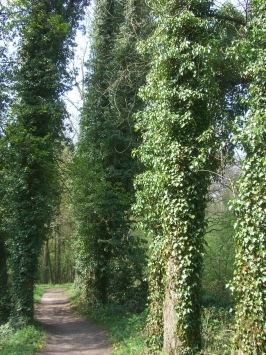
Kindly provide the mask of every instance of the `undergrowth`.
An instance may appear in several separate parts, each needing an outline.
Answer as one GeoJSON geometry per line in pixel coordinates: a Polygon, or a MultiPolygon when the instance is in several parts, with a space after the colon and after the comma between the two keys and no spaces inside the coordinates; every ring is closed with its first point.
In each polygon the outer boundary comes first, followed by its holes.
{"type": "MultiPolygon", "coordinates": [[[[143,355],[147,353],[145,333],[145,327],[148,309],[141,313],[137,314],[126,312],[121,306],[110,304],[106,307],[90,307],[77,292],[71,299],[72,303],[81,315],[91,319],[102,328],[108,331],[110,339],[114,349],[112,355],[143,355]]],[[[207,307],[203,309],[203,349],[201,355],[227,355],[231,354],[231,342],[233,315],[228,308],[216,307],[207,307]]]]}
{"type": "Polygon", "coordinates": [[[135,314],[131,312],[127,312],[122,306],[115,304],[109,304],[106,308],[98,307],[90,307],[82,297],[77,292],[70,299],[75,308],[81,315],[90,319],[104,329],[108,331],[110,340],[114,349],[111,355],[141,355],[145,353],[146,346],[145,343],[145,334],[144,330],[146,322],[147,310],[141,313],[135,314]]]}
{"type": "Polygon", "coordinates": [[[45,336],[42,330],[38,329],[36,326],[30,325],[18,330],[12,329],[9,324],[7,324],[0,326],[0,355],[32,355],[36,354],[36,352],[41,350],[44,346],[45,342],[45,336]]]}
{"type": "Polygon", "coordinates": [[[232,313],[226,308],[209,307],[203,309],[203,348],[202,355],[231,355],[231,344],[232,328],[234,317],[232,313]]]}
{"type": "MultiPolygon", "coordinates": [[[[40,324],[35,320],[33,325],[26,326],[20,329],[15,329],[8,323],[0,326],[0,355],[33,355],[42,350],[46,342],[45,332],[41,329],[40,324]]],[[[59,287],[64,287],[67,291],[72,286],[71,284],[57,285],[44,285],[36,284],[34,291],[34,302],[39,303],[43,294],[47,289],[59,287]]]]}
{"type": "Polygon", "coordinates": [[[42,285],[37,284],[36,286],[35,284],[34,293],[34,303],[39,303],[44,292],[49,288],[50,288],[50,285],[42,285]]]}

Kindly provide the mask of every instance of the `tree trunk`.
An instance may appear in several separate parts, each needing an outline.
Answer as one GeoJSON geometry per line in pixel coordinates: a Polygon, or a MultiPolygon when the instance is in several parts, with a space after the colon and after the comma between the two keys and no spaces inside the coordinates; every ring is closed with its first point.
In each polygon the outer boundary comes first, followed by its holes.
{"type": "Polygon", "coordinates": [[[49,269],[49,258],[48,239],[45,242],[43,251],[43,255],[42,272],[42,281],[44,284],[48,284],[49,274],[48,275],[49,269]]]}
{"type": "Polygon", "coordinates": [[[8,283],[7,262],[7,256],[6,247],[3,239],[1,235],[0,237],[0,324],[4,323],[7,321],[9,314],[10,308],[9,304],[8,287],[8,283]]]}
{"type": "Polygon", "coordinates": [[[48,246],[48,242],[47,244],[47,251],[48,263],[50,275],[50,280],[53,285],[54,283],[53,272],[51,262],[50,254],[48,246]]]}
{"type": "Polygon", "coordinates": [[[177,314],[175,309],[177,301],[176,293],[175,288],[174,276],[176,272],[175,261],[171,256],[168,261],[167,270],[167,277],[166,285],[164,307],[163,315],[164,321],[164,337],[163,354],[167,355],[169,354],[173,355],[177,355],[177,351],[182,345],[182,344],[176,333],[178,319],[177,318],[177,314]]]}

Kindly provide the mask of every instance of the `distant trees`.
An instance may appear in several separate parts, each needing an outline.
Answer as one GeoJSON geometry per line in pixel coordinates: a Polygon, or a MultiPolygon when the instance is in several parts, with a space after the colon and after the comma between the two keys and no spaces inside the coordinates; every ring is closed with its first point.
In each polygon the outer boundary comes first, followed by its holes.
{"type": "Polygon", "coordinates": [[[233,276],[235,255],[234,240],[234,225],[237,219],[229,208],[228,203],[232,199],[233,193],[231,186],[236,181],[239,170],[234,166],[225,168],[222,176],[211,184],[209,192],[210,198],[207,206],[206,215],[207,228],[205,238],[205,248],[203,260],[204,261],[203,284],[203,306],[232,306],[233,298],[229,289],[227,286],[233,276]]]}
{"type": "Polygon", "coordinates": [[[75,226],[71,208],[71,201],[72,193],[70,189],[71,183],[71,176],[70,172],[72,163],[72,154],[70,151],[70,146],[66,145],[59,159],[58,165],[60,177],[59,181],[60,187],[60,203],[55,212],[49,235],[47,235],[43,247],[42,254],[39,260],[39,274],[38,281],[41,283],[48,283],[57,284],[69,282],[73,282],[75,277],[75,255],[74,240],[75,226]]]}

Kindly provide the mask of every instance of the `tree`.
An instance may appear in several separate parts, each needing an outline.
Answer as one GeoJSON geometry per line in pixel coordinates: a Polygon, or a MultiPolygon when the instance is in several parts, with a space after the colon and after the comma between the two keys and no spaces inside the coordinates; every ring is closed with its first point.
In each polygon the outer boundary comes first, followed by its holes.
{"type": "MultiPolygon", "coordinates": [[[[8,271],[7,264],[8,258],[7,237],[6,213],[4,204],[5,200],[4,195],[5,195],[4,190],[5,185],[4,182],[6,178],[4,166],[4,162],[1,155],[0,168],[0,175],[1,179],[0,192],[1,205],[0,206],[0,324],[5,323],[8,319],[10,311],[10,303],[8,275],[8,271]]],[[[3,154],[3,150],[1,139],[0,140],[0,154],[3,154]]]]}
{"type": "Polygon", "coordinates": [[[141,1],[96,0],[92,37],[93,38],[86,82],[85,102],[80,125],[80,135],[76,155],[75,210],[77,225],[78,267],[82,282],[86,284],[87,296],[92,303],[99,302],[104,304],[112,298],[120,302],[124,302],[134,295],[132,289],[136,281],[142,285],[142,274],[143,254],[136,239],[132,237],[132,225],[130,209],[134,199],[133,182],[133,176],[139,168],[136,162],[131,155],[132,149],[137,145],[137,136],[134,132],[132,120],[132,116],[141,103],[137,96],[137,90],[144,81],[144,75],[146,64],[136,52],[136,41],[146,34],[147,8],[141,1]]]}
{"type": "Polygon", "coordinates": [[[265,67],[266,45],[266,5],[264,1],[254,0],[252,4],[252,15],[248,26],[247,37],[240,48],[247,61],[243,75],[249,84],[248,101],[248,113],[238,122],[239,128],[236,139],[244,149],[244,155],[242,163],[242,169],[238,185],[238,191],[233,206],[237,218],[235,240],[236,255],[234,279],[231,287],[236,299],[236,326],[234,340],[234,353],[239,355],[264,354],[266,347],[266,334],[265,330],[266,314],[266,267],[265,263],[266,237],[265,213],[266,201],[266,186],[265,173],[266,163],[265,140],[266,136],[265,125],[265,92],[266,78],[265,67]]]}
{"type": "Polygon", "coordinates": [[[235,62],[235,58],[225,55],[226,51],[237,31],[238,22],[225,20],[223,16],[218,19],[211,7],[212,1],[174,1],[149,1],[157,28],[152,36],[139,45],[141,51],[151,56],[151,69],[147,78],[147,85],[141,89],[140,94],[146,104],[145,109],[137,114],[137,127],[142,133],[142,143],[135,153],[146,167],[146,171],[138,176],[136,180],[137,202],[135,208],[137,215],[143,218],[142,223],[144,229],[153,239],[150,251],[149,271],[150,311],[147,328],[151,354],[162,349],[164,354],[197,354],[201,348],[201,287],[203,238],[205,231],[205,209],[207,202],[207,192],[213,175],[221,165],[218,157],[223,152],[230,151],[230,144],[227,145],[229,128],[238,107],[234,103],[238,93],[239,74],[235,62]]]}
{"type": "Polygon", "coordinates": [[[8,19],[8,15],[5,7],[0,3],[0,39],[1,43],[0,50],[0,177],[1,181],[0,188],[0,324],[6,322],[9,316],[10,310],[10,304],[9,285],[7,265],[8,259],[7,234],[7,216],[5,195],[8,188],[7,177],[7,149],[4,137],[5,126],[7,117],[7,109],[10,103],[10,98],[8,92],[8,88],[10,84],[11,64],[7,54],[7,50],[8,34],[6,30],[6,23],[8,19]]]}
{"type": "Polygon", "coordinates": [[[13,308],[12,319],[16,325],[29,323],[33,317],[33,293],[34,283],[37,279],[38,261],[41,248],[49,231],[55,208],[59,200],[60,191],[58,183],[58,171],[56,161],[58,155],[61,150],[62,130],[62,124],[65,114],[65,109],[60,97],[69,84],[65,70],[67,61],[70,54],[69,47],[85,2],[68,0],[50,1],[19,1],[15,3],[14,8],[15,24],[20,31],[21,41],[18,56],[18,65],[16,69],[16,81],[15,86],[17,93],[16,102],[13,107],[13,119],[6,132],[9,141],[10,167],[10,172],[12,176],[12,190],[9,207],[12,212],[12,239],[10,264],[12,272],[12,294],[13,308]],[[15,6],[19,7],[17,12],[15,6]]]}

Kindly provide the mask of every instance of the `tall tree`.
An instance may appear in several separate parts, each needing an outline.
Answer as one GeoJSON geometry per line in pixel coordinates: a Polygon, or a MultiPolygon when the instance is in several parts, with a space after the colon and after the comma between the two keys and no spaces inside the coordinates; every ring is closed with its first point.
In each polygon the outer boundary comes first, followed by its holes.
{"type": "Polygon", "coordinates": [[[6,175],[5,158],[4,160],[5,152],[4,154],[5,148],[0,137],[0,176],[1,180],[0,191],[0,244],[0,324],[5,323],[8,319],[10,312],[10,297],[9,293],[8,270],[7,265],[8,259],[7,236],[6,205],[5,207],[6,199],[5,201],[6,187],[6,175]]]}
{"type": "Polygon", "coordinates": [[[234,341],[234,353],[239,355],[264,354],[266,350],[266,256],[266,225],[265,221],[266,195],[266,180],[265,176],[266,160],[265,142],[266,138],[265,119],[266,105],[265,100],[266,74],[265,69],[266,47],[266,2],[261,0],[253,0],[251,10],[251,20],[248,26],[247,37],[241,50],[247,61],[243,75],[249,83],[248,104],[248,111],[245,117],[239,122],[240,128],[237,137],[245,152],[242,163],[242,170],[238,185],[238,194],[235,199],[234,208],[237,218],[235,241],[236,255],[234,280],[232,286],[236,299],[236,327],[234,341]]]}
{"type": "Polygon", "coordinates": [[[10,169],[13,179],[13,191],[10,198],[13,215],[12,220],[12,238],[11,255],[13,314],[12,318],[19,324],[29,323],[33,317],[33,293],[34,283],[37,277],[38,258],[43,243],[48,233],[53,216],[54,210],[59,198],[58,173],[56,158],[61,148],[62,130],[62,124],[65,114],[65,109],[60,97],[63,91],[67,89],[69,83],[65,71],[67,61],[70,54],[69,47],[85,2],[68,0],[50,1],[46,0],[38,1],[16,1],[14,6],[20,7],[13,13],[20,17],[15,19],[20,30],[21,42],[18,55],[18,65],[16,69],[16,82],[17,98],[13,110],[14,119],[7,131],[12,159],[10,169]]]}
{"type": "Polygon", "coordinates": [[[8,18],[7,10],[1,3],[0,6],[0,51],[0,181],[1,179],[0,188],[0,324],[5,322],[8,318],[10,310],[10,303],[7,264],[8,257],[7,238],[7,230],[6,201],[5,196],[7,189],[6,159],[7,159],[5,139],[4,138],[5,125],[6,123],[7,109],[9,101],[8,88],[10,84],[10,72],[12,66],[7,55],[7,50],[8,34],[6,30],[6,25],[8,18]]]}
{"type": "Polygon", "coordinates": [[[77,224],[77,242],[79,246],[78,268],[87,287],[87,295],[90,300],[105,303],[112,297],[122,302],[132,285],[133,279],[141,281],[141,252],[131,234],[130,208],[134,198],[132,178],[138,169],[138,165],[131,155],[131,151],[136,145],[137,138],[133,128],[132,115],[140,104],[137,95],[137,90],[144,81],[145,61],[141,60],[136,51],[136,40],[146,35],[147,9],[143,2],[138,0],[133,1],[97,0],[95,6],[95,11],[92,36],[93,40],[86,81],[85,103],[80,127],[81,131],[76,154],[76,159],[78,170],[75,186],[76,201],[75,205],[77,224]]]}
{"type": "Polygon", "coordinates": [[[229,125],[233,118],[235,109],[233,102],[238,90],[236,85],[238,81],[236,66],[233,59],[225,55],[226,49],[236,32],[236,24],[224,22],[224,16],[218,16],[223,19],[219,21],[211,6],[212,1],[149,1],[157,27],[153,36],[138,46],[143,52],[151,55],[151,69],[147,78],[147,84],[140,93],[146,104],[145,110],[137,114],[137,127],[142,133],[142,143],[136,154],[145,166],[147,170],[136,178],[137,197],[136,212],[143,219],[142,226],[153,239],[150,251],[149,274],[150,302],[150,311],[147,328],[150,348],[152,354],[163,349],[163,354],[197,354],[201,348],[201,287],[203,238],[205,230],[205,209],[207,201],[207,193],[211,178],[211,173],[215,173],[220,165],[218,153],[230,148],[227,145],[229,125]]]}

